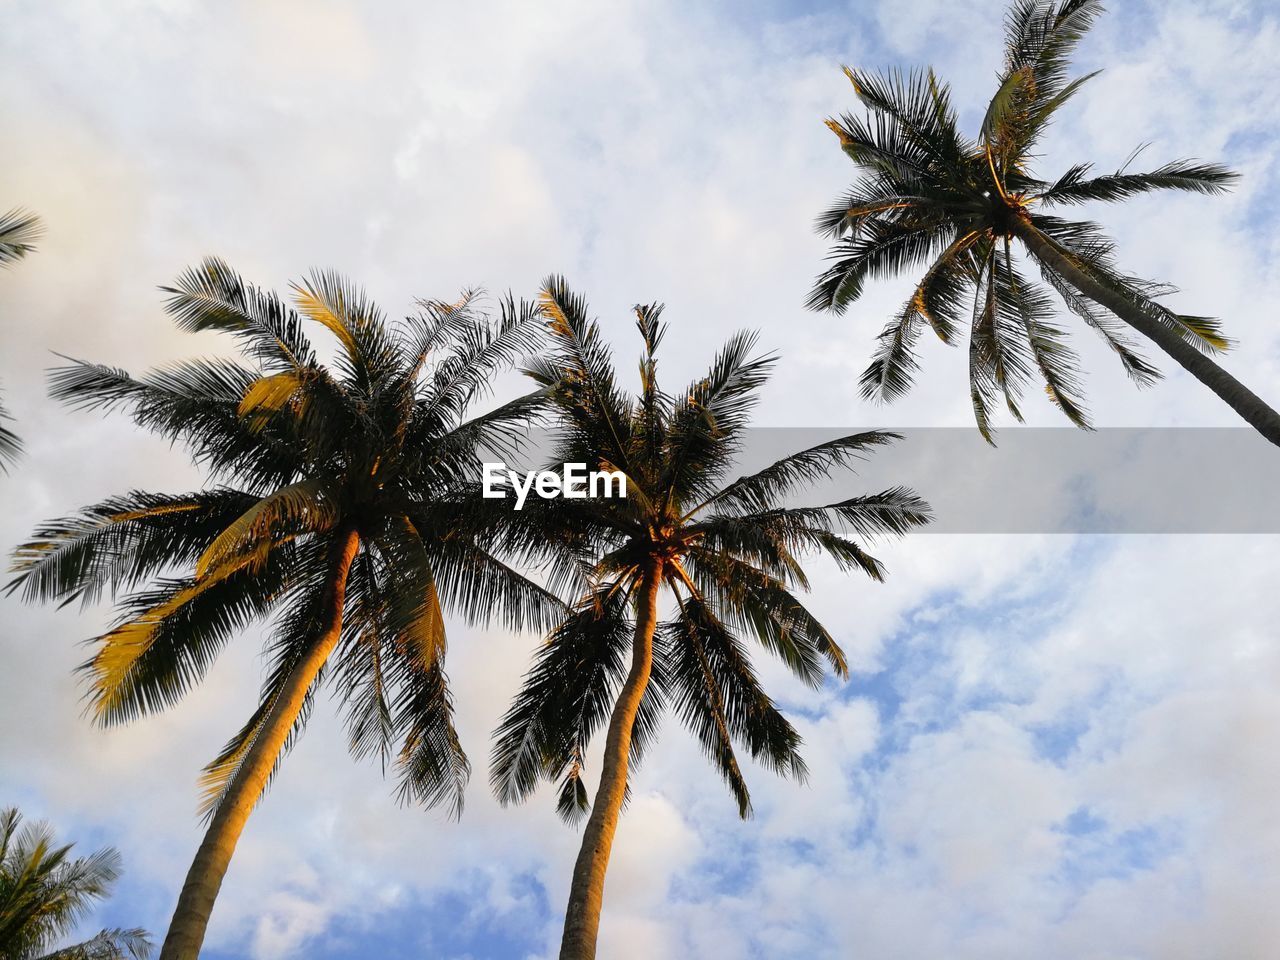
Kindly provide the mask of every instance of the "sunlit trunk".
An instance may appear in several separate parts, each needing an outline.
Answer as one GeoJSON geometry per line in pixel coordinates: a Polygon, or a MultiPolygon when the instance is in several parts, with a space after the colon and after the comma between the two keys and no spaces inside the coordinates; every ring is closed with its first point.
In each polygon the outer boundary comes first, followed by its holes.
{"type": "Polygon", "coordinates": [[[573,873],[560,955],[561,960],[592,960],[596,954],[596,944],[608,861],[626,789],[630,748],[634,723],[651,674],[653,658],[653,643],[657,622],[659,591],[662,579],[662,565],[655,563],[645,571],[636,600],[636,621],[631,667],[611,715],[599,783],[573,873]]]}
{"type": "Polygon", "coordinates": [[[1216,394],[1270,442],[1280,446],[1280,414],[1206,355],[1180,336],[1150,316],[1132,301],[1100,284],[1087,272],[1078,267],[1047,238],[1026,221],[1020,221],[1015,228],[1019,237],[1034,256],[1063,278],[1085,296],[1106,308],[1153,342],[1202,383],[1216,394]]]}
{"type": "Polygon", "coordinates": [[[199,955],[214,902],[242,831],[269,778],[312,684],[339,641],[348,573],[359,546],[358,535],[352,530],[336,541],[330,556],[331,580],[324,602],[321,628],[310,651],[289,675],[278,699],[210,823],[184,883],[160,955],[160,960],[194,960],[199,955]]]}

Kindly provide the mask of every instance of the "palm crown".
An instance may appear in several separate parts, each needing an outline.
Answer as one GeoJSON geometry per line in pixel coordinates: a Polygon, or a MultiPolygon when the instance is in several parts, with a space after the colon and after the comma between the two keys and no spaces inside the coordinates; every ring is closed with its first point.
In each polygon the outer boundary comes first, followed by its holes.
{"type": "MultiPolygon", "coordinates": [[[[222,874],[201,866],[207,846],[222,864],[273,769],[305,723],[317,686],[327,678],[344,709],[353,754],[396,758],[401,798],[431,804],[447,801],[459,813],[469,766],[453,726],[451,701],[443,669],[446,610],[476,622],[545,629],[564,608],[550,593],[517,573],[457,524],[456,491],[473,474],[480,445],[503,448],[516,440],[539,400],[533,394],[467,420],[467,411],[494,372],[534,346],[537,308],[504,300],[496,324],[479,312],[472,294],[453,304],[427,302],[402,325],[391,325],[361,291],[324,272],[295,286],[296,311],[273,294],[247,285],[220,261],[210,259],[169,288],[168,310],[184,330],[220,330],[236,337],[249,364],[220,360],[186,361],[138,378],[98,364],[75,362],[53,373],[53,394],[77,407],[129,408],[139,425],[183,444],[217,484],[183,495],[132,493],[92,505],[75,516],[48,523],[17,551],[14,582],[28,599],[95,600],[103,590],[126,592],[119,624],[97,640],[95,654],[84,666],[93,713],[104,723],[126,721],[172,704],[200,680],[231,634],[256,619],[275,615],[260,706],[204,772],[205,806],[212,823],[187,885],[199,879],[210,906],[222,874]],[[333,366],[320,362],[302,327],[304,317],[328,329],[338,341],[333,366]]],[[[180,950],[167,939],[164,956],[194,956],[208,911],[180,950]]]]}
{"type": "MultiPolygon", "coordinates": [[[[925,324],[945,343],[954,343],[968,324],[971,401],[979,429],[990,440],[993,410],[1001,398],[1018,420],[1022,387],[1038,375],[1051,399],[1075,425],[1089,426],[1076,357],[1056,322],[1053,289],[1068,309],[1103,337],[1137,385],[1151,384],[1160,373],[1135,350],[1117,317],[1153,340],[1249,418],[1226,388],[1205,378],[1227,376],[1203,354],[1229,346],[1214,319],[1179,314],[1156,299],[1172,288],[1126,275],[1116,264],[1114,246],[1095,223],[1055,216],[1050,209],[1093,201],[1113,202],[1156,189],[1216,194],[1229,187],[1236,175],[1217,164],[1180,160],[1143,174],[1125,170],[1093,177],[1090,163],[1074,164],[1055,180],[1042,180],[1032,172],[1036,149],[1053,118],[1094,74],[1070,79],[1068,58],[1102,9],[1098,0],[1016,0],[1007,18],[1005,67],[976,139],[961,134],[949,90],[930,70],[877,74],[845,68],[867,116],[846,115],[826,121],[862,174],[851,190],[818,220],[818,230],[837,238],[829,267],[817,280],[807,305],[841,313],[862,294],[867,281],[915,268],[923,272],[905,306],[885,326],[860,384],[864,396],[892,401],[910,387],[918,368],[916,341],[925,324]],[[1036,262],[1040,281],[1023,272],[1013,241],[1036,262]]],[[[1264,406],[1266,426],[1275,434],[1275,413],[1264,406]]]]}
{"type": "Polygon", "coordinates": [[[24,824],[17,808],[0,809],[0,960],[145,960],[152,950],[146,932],[140,929],[106,929],[81,943],[55,950],[57,942],[71,932],[97,902],[108,896],[121,871],[120,854],[109,846],[80,859],[71,857],[73,844],[58,845],[50,828],[44,824],[24,824]]]}
{"type": "MultiPolygon", "coordinates": [[[[705,377],[672,395],[658,385],[656,354],[664,334],[660,306],[638,306],[635,311],[643,345],[638,396],[628,396],[616,385],[611,356],[582,298],[552,277],[544,288],[542,307],[550,323],[551,347],[526,367],[530,377],[550,391],[557,461],[622,472],[627,479],[624,498],[544,500],[528,505],[507,533],[564,579],[580,571],[588,585],[576,610],[553,631],[496,736],[491,777],[502,802],[521,801],[543,779],[560,782],[558,810],[572,820],[588,808],[582,765],[592,734],[612,710],[611,731],[592,819],[614,816],[625,786],[627,761],[651,742],[662,709],[670,706],[694,734],[731,789],[742,817],[751,811],[750,795],[735,751],[742,749],[774,771],[804,777],[799,735],[760,686],[745,640],[760,642],[809,685],[821,684],[825,665],[843,677],[848,670],[838,642],[794,594],[808,585],[799,558],[807,551],[820,551],[879,580],[883,569],[850,535],[901,534],[927,520],[927,505],[904,487],[811,508],[785,507],[788,494],[894,439],[894,435],[868,431],[806,449],[751,475],[727,481],[760,389],[769,374],[772,357],[751,357],[756,337],[739,333],[725,345],[705,377]],[[664,587],[672,600],[669,616],[658,624],[657,596],[664,587]]],[[[582,856],[596,855],[589,823],[582,856]]],[[[561,955],[578,957],[581,944],[561,955]]]]}
{"type": "Polygon", "coordinates": [[[236,336],[255,367],[222,360],[188,360],[140,378],[97,364],[74,362],[53,374],[53,395],[78,407],[129,408],[140,425],[184,444],[217,484],[193,493],[120,495],[48,524],[16,552],[15,580],[28,599],[95,600],[105,587],[114,592],[154,582],[124,598],[121,623],[98,640],[96,654],[85,665],[93,711],[102,722],[125,721],[175,703],[199,679],[234,630],[280,609],[260,708],[207,771],[206,785],[214,802],[282,682],[313,637],[335,542],[352,531],[361,545],[350,565],[342,644],[331,679],[346,709],[353,752],[386,754],[397,736],[404,740],[400,766],[404,793],[431,803],[451,796],[458,803],[466,763],[450,728],[448,698],[442,672],[445,606],[475,620],[493,617],[516,629],[543,624],[557,609],[554,599],[469,539],[449,536],[449,494],[472,469],[477,444],[508,442],[534,407],[528,397],[471,420],[463,416],[492,371],[533,345],[533,309],[505,301],[496,326],[477,315],[471,294],[454,304],[429,302],[400,329],[393,329],[361,293],[331,274],[318,274],[296,287],[297,309],[335,334],[340,347],[333,371],[318,361],[297,314],[274,295],[248,286],[219,261],[209,260],[170,288],[169,311],[185,330],[223,330],[236,336]],[[173,566],[190,570],[182,578],[161,575],[173,566]]]}

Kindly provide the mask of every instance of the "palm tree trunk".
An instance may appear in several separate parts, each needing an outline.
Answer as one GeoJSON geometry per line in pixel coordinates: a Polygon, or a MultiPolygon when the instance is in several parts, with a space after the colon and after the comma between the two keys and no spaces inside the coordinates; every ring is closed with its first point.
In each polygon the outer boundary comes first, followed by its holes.
{"type": "Polygon", "coordinates": [[[195,960],[199,955],[214,902],[242,831],[254,806],[261,796],[309,690],[340,638],[348,573],[359,546],[359,537],[353,529],[336,538],[330,555],[331,579],[323,610],[321,628],[309,653],[300,661],[289,676],[276,703],[267,715],[262,729],[232,781],[207,830],[183,885],[160,955],[160,960],[195,960]]]}
{"type": "Polygon", "coordinates": [[[602,764],[601,776],[573,873],[559,960],[593,960],[596,954],[596,943],[607,867],[627,784],[629,754],[634,723],[651,674],[653,658],[653,643],[657,622],[658,598],[662,577],[662,563],[654,561],[645,572],[637,599],[637,611],[631,668],[612,712],[602,764]]]}
{"type": "Polygon", "coordinates": [[[1036,258],[1062,277],[1082,294],[1112,312],[1154,343],[1202,383],[1215,393],[1270,442],[1280,446],[1280,414],[1210,358],[1176,333],[1160,323],[1127,298],[1100,284],[1086,271],[1081,269],[1048,238],[1028,222],[1019,219],[1014,228],[1018,236],[1036,258]]]}

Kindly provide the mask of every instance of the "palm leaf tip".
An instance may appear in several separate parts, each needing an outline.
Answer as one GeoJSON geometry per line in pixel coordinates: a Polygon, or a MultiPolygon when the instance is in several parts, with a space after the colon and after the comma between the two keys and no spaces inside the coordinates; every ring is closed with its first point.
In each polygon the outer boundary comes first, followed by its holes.
{"type": "Polygon", "coordinates": [[[1163,190],[1175,190],[1213,196],[1225,194],[1239,181],[1240,175],[1224,165],[1192,160],[1176,160],[1146,173],[1128,173],[1122,169],[1114,173],[1088,177],[1092,165],[1082,163],[1071,168],[1051,186],[1036,195],[1036,199],[1046,204],[1080,204],[1088,202],[1116,202],[1146,193],[1163,190]]]}
{"type": "Polygon", "coordinates": [[[20,208],[13,208],[0,216],[0,266],[9,265],[21,259],[34,250],[37,243],[42,237],[44,232],[42,223],[36,215],[20,208]]]}
{"type": "Polygon", "coordinates": [[[853,138],[845,129],[838,119],[832,118],[825,118],[824,125],[836,135],[842,146],[851,146],[854,142],[853,138]]]}
{"type": "Polygon", "coordinates": [[[0,406],[0,472],[5,472],[21,458],[23,451],[23,443],[19,436],[1,422],[8,418],[8,414],[0,406]]]}

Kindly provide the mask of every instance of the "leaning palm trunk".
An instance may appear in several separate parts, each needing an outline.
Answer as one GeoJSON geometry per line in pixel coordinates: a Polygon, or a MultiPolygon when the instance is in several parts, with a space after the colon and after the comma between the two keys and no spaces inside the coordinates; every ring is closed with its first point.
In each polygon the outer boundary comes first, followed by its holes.
{"type": "Polygon", "coordinates": [[[309,652],[294,668],[264,722],[263,727],[218,806],[186,878],[160,956],[161,960],[195,960],[200,952],[211,912],[240,835],[256,802],[260,798],[305,701],[308,692],[340,639],[348,573],[360,545],[356,531],[349,531],[336,538],[330,558],[331,580],[321,612],[320,629],[309,652]]]}
{"type": "Polygon", "coordinates": [[[1152,317],[1133,301],[1099,283],[1086,269],[1079,266],[1054,243],[1025,219],[1019,218],[1013,229],[1034,256],[1087,297],[1116,315],[1158,346],[1192,375],[1216,394],[1270,442],[1280,446],[1280,415],[1247,387],[1181,336],[1152,317]]]}
{"type": "Polygon", "coordinates": [[[632,734],[637,714],[651,675],[659,590],[662,582],[662,567],[655,562],[645,573],[636,601],[637,609],[631,668],[612,712],[602,764],[601,776],[573,873],[559,960],[592,960],[596,955],[596,945],[605,879],[611,848],[626,790],[632,734]]]}

